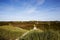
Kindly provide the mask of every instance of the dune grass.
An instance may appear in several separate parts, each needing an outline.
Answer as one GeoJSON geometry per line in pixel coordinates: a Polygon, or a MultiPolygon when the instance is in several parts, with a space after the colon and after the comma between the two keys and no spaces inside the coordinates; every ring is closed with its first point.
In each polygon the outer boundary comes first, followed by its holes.
{"type": "Polygon", "coordinates": [[[17,27],[9,26],[0,26],[0,40],[4,40],[2,39],[7,40],[13,40],[19,37],[24,33],[28,31],[17,27]]]}
{"type": "Polygon", "coordinates": [[[0,26],[0,40],[14,40],[18,38],[20,39],[18,40],[60,40],[60,31],[58,30],[54,30],[48,29],[50,30],[44,30],[46,31],[39,29],[34,29],[28,30],[17,27],[13,27],[12,25],[6,26],[8,25],[4,26],[0,26]],[[27,34],[25,35],[24,34],[27,32],[27,34]],[[22,36],[23,34],[24,36],[22,36]]]}
{"type": "Polygon", "coordinates": [[[32,31],[28,31],[30,32],[28,33],[24,36],[20,37],[20,40],[60,40],[60,33],[58,31],[50,30],[49,30],[42,32],[39,30],[30,30],[32,31]]]}

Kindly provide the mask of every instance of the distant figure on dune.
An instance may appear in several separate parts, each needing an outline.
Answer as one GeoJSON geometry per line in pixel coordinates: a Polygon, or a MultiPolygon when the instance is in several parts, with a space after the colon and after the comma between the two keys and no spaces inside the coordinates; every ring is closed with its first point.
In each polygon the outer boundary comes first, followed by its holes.
{"type": "Polygon", "coordinates": [[[37,29],[35,23],[34,25],[34,29],[33,27],[34,30],[37,29]]]}

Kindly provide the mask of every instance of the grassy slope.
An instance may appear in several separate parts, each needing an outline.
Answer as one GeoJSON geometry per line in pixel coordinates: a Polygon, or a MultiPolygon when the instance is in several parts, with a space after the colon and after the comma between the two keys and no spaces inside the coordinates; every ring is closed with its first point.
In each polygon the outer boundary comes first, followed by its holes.
{"type": "MultiPolygon", "coordinates": [[[[23,35],[25,33],[28,32],[27,30],[22,29],[18,27],[14,27],[10,25],[10,26],[0,26],[0,40],[3,40],[3,39],[9,40],[10,39],[13,40],[23,35]]],[[[60,38],[60,33],[59,33],[60,31],[55,31],[50,29],[50,30],[48,30],[44,32],[43,30],[39,30],[38,28],[37,30],[34,30],[33,29],[29,31],[29,33],[25,36],[21,38],[25,38],[25,40],[28,40],[29,37],[29,40],[32,40],[31,38],[32,38],[32,36],[35,38],[33,40],[37,39],[36,40],[39,40],[39,36],[41,38],[41,40],[45,39],[44,40],[48,40],[47,38],[50,37],[49,34],[52,36],[53,35],[54,37],[51,38],[56,38],[55,40],[58,40],[56,36],[58,35],[58,38],[60,38]],[[45,34],[45,37],[44,37],[45,34]],[[31,37],[31,38],[30,38],[31,37]],[[44,38],[43,38],[44,37],[44,38]],[[26,38],[27,38],[27,39],[26,38]]],[[[53,40],[53,39],[52,40],[53,40]]],[[[59,40],[60,40],[60,39],[59,40]]]]}
{"type": "Polygon", "coordinates": [[[0,40],[3,39],[9,40],[10,39],[14,39],[21,36],[21,35],[27,31],[27,30],[22,29],[17,27],[9,26],[0,26],[0,40]]]}
{"type": "Polygon", "coordinates": [[[42,32],[39,30],[30,30],[32,31],[28,31],[30,32],[24,36],[21,37],[20,40],[60,40],[60,35],[58,31],[50,30],[44,31],[46,32],[42,32]]]}

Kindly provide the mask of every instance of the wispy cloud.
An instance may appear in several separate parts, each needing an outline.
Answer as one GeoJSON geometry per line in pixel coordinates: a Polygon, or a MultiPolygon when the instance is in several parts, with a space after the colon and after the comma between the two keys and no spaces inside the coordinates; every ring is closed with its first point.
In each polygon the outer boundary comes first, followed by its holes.
{"type": "Polygon", "coordinates": [[[42,5],[45,1],[46,0],[37,0],[37,5],[42,5]]]}
{"type": "MultiPolygon", "coordinates": [[[[45,0],[11,0],[9,1],[10,3],[5,3],[5,2],[0,3],[1,5],[0,5],[0,20],[33,20],[36,19],[37,20],[39,19],[39,20],[55,20],[55,19],[59,19],[60,17],[59,17],[60,16],[60,7],[55,7],[55,8],[54,7],[49,7],[47,6],[47,4],[42,7],[40,6],[43,5],[45,3],[45,0]],[[38,6],[39,6],[39,7],[38,6]],[[40,7],[41,7],[41,8],[40,7]],[[48,7],[48,8],[47,8],[48,7]]],[[[8,1],[7,2],[8,2],[8,1]]],[[[48,2],[47,2],[48,3],[48,2]]],[[[52,5],[52,4],[51,5],[52,5]]]]}

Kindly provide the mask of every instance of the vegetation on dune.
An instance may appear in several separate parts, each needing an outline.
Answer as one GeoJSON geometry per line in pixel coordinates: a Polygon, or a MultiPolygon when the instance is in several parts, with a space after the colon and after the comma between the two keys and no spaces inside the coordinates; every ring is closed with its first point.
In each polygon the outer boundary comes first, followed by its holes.
{"type": "Polygon", "coordinates": [[[18,27],[29,30],[32,29],[33,29],[33,28],[34,23],[37,27],[38,28],[43,29],[41,30],[47,29],[48,30],[49,29],[60,30],[60,21],[11,21],[9,22],[0,22],[0,26],[7,25],[11,25],[15,27],[18,27]],[[50,28],[49,26],[50,23],[50,28]]]}
{"type": "Polygon", "coordinates": [[[0,26],[0,40],[13,40],[19,37],[24,33],[28,30],[26,30],[16,27],[10,26],[0,26]]]}
{"type": "Polygon", "coordinates": [[[17,27],[14,27],[10,25],[10,26],[0,26],[0,40],[14,40],[18,38],[19,38],[19,40],[60,40],[60,31],[57,30],[52,30],[52,29],[46,30],[45,31],[40,29],[32,29],[28,31],[29,30],[22,29],[17,27]],[[27,34],[25,34],[27,32],[27,34]],[[24,34],[25,34],[25,35],[24,34]],[[23,35],[24,35],[24,36],[23,35]],[[19,38],[20,37],[20,38],[19,38]]]}
{"type": "Polygon", "coordinates": [[[19,38],[19,40],[60,40],[60,21],[56,21],[56,22],[55,21],[53,22],[52,21],[50,22],[48,21],[48,22],[41,22],[41,21],[39,21],[37,22],[37,21],[28,21],[28,22],[0,22],[0,40],[14,40],[19,38]],[[37,29],[36,28],[34,30],[33,27],[34,27],[34,23],[36,25],[37,29]],[[8,26],[7,25],[8,25],[8,26]],[[26,30],[27,29],[27,30],[26,30]],[[26,34],[25,33],[26,33],[26,34]],[[25,35],[24,34],[25,34],[25,35]],[[23,35],[24,35],[24,36],[23,35]],[[19,37],[20,37],[20,38],[19,37]]]}
{"type": "Polygon", "coordinates": [[[41,32],[37,30],[33,30],[31,31],[27,34],[24,36],[20,37],[20,39],[18,40],[60,40],[60,34],[55,31],[51,30],[53,31],[49,30],[44,32],[41,32]]]}

